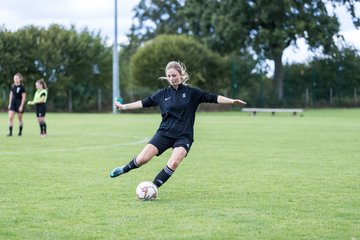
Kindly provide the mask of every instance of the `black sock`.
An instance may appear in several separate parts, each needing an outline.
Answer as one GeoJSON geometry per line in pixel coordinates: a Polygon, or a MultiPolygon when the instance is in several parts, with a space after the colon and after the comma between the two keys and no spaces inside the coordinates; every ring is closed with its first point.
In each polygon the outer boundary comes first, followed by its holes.
{"type": "Polygon", "coordinates": [[[43,127],[42,125],[43,129],[42,130],[43,134],[46,134],[47,132],[47,127],[46,122],[43,122],[43,127]]]}
{"type": "Polygon", "coordinates": [[[157,187],[158,188],[164,184],[172,175],[175,172],[166,165],[158,174],[153,181],[153,182],[157,187]]]}
{"type": "Polygon", "coordinates": [[[134,157],[123,169],[124,173],[126,173],[133,169],[135,169],[139,167],[139,166],[136,162],[136,157],[134,157]]]}
{"type": "Polygon", "coordinates": [[[43,122],[41,122],[39,123],[40,129],[40,134],[43,134],[43,126],[42,128],[43,122]]]}
{"type": "Polygon", "coordinates": [[[23,126],[24,125],[20,125],[19,128],[19,135],[21,135],[22,134],[23,126]]]}
{"type": "Polygon", "coordinates": [[[12,135],[13,126],[9,126],[9,134],[12,135]]]}

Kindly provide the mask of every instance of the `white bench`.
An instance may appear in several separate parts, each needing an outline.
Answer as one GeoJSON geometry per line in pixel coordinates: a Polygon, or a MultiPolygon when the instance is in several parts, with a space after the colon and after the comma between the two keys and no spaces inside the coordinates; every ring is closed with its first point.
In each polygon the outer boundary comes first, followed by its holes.
{"type": "Polygon", "coordinates": [[[276,108],[243,108],[242,111],[245,112],[250,112],[253,114],[251,115],[256,115],[257,112],[269,112],[273,114],[271,115],[275,115],[275,113],[280,112],[294,113],[293,114],[293,115],[297,115],[297,113],[302,113],[303,111],[303,109],[294,109],[276,108]]]}

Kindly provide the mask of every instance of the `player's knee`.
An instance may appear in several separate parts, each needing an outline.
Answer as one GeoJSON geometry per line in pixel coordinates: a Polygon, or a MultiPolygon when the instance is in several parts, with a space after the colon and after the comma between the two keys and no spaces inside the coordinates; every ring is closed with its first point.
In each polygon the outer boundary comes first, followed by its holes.
{"type": "Polygon", "coordinates": [[[152,156],[145,154],[141,154],[136,157],[136,161],[139,166],[146,164],[147,162],[151,160],[152,156]]]}
{"type": "Polygon", "coordinates": [[[175,171],[178,166],[180,165],[181,161],[181,159],[171,159],[167,162],[169,163],[167,164],[169,168],[175,171]]]}

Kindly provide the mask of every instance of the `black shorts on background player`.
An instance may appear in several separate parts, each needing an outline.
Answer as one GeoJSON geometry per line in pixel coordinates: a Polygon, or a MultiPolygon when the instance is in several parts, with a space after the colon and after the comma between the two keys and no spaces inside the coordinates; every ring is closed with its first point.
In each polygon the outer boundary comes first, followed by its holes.
{"type": "Polygon", "coordinates": [[[40,103],[36,104],[36,116],[39,117],[45,117],[47,110],[46,104],[44,103],[40,103]]]}
{"type": "Polygon", "coordinates": [[[11,101],[9,110],[12,111],[16,112],[17,113],[23,113],[24,111],[24,107],[22,111],[19,111],[19,109],[21,105],[21,98],[20,100],[16,99],[15,99],[11,100],[11,101]]]}
{"type": "Polygon", "coordinates": [[[10,106],[9,110],[12,111],[19,113],[23,113],[23,111],[19,112],[19,107],[21,106],[22,98],[22,94],[26,92],[24,86],[20,85],[13,85],[11,88],[12,96],[11,103],[10,101],[10,106]]]}

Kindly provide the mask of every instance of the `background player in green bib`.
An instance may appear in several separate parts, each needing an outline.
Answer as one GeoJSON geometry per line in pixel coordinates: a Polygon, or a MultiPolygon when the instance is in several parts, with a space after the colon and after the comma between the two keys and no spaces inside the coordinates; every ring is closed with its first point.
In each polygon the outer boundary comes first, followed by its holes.
{"type": "Polygon", "coordinates": [[[45,120],[46,110],[47,112],[46,103],[47,97],[48,95],[47,86],[44,80],[40,79],[41,80],[36,81],[35,85],[37,90],[35,93],[33,101],[28,101],[29,106],[30,105],[36,105],[36,114],[37,118],[40,128],[40,136],[43,137],[47,136],[47,126],[45,120]]]}

